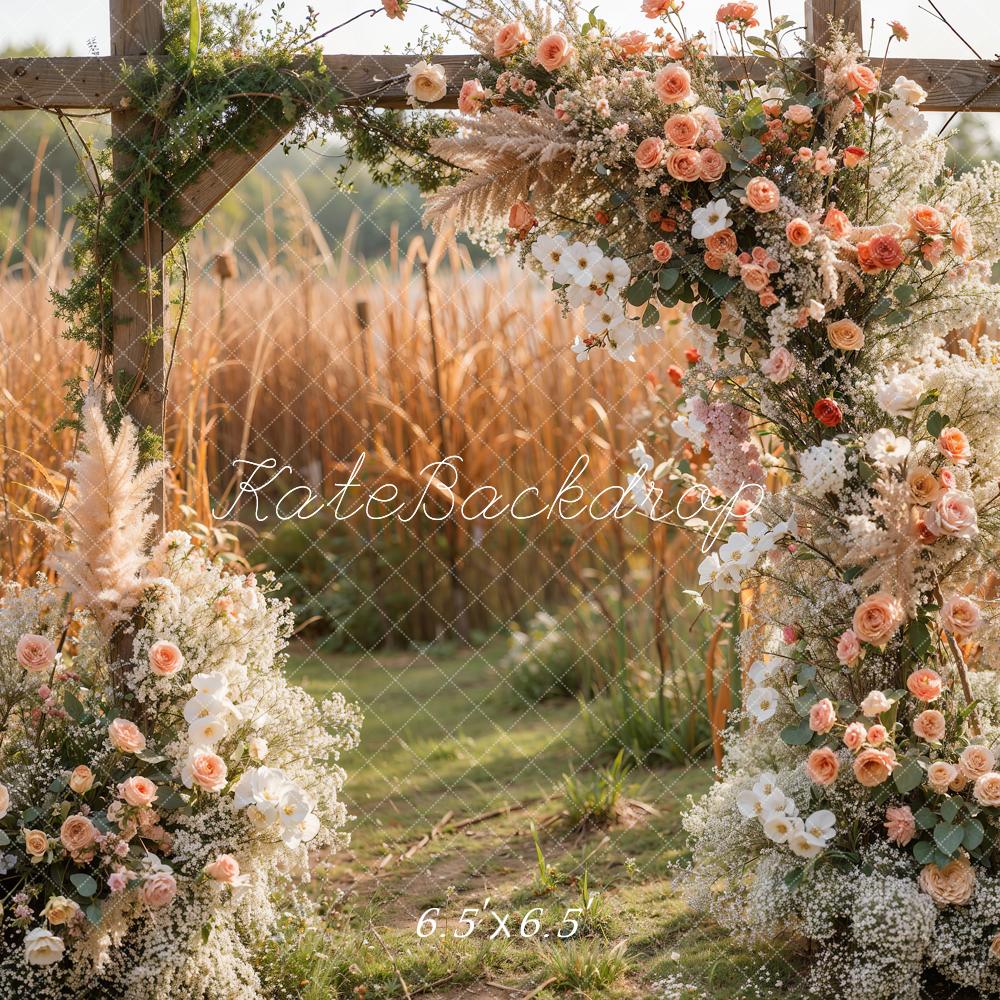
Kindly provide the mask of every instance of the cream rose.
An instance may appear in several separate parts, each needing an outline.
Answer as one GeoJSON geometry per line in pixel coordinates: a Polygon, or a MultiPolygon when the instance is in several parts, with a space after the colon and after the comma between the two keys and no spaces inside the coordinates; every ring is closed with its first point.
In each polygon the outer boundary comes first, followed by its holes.
{"type": "Polygon", "coordinates": [[[157,785],[148,778],[140,775],[131,777],[119,785],[119,794],[131,807],[148,807],[157,798],[157,785]]]}
{"type": "Polygon", "coordinates": [[[931,742],[939,742],[944,738],[946,727],[944,715],[940,711],[933,709],[928,709],[917,715],[913,721],[912,727],[914,734],[919,738],[931,742]]]}
{"type": "Polygon", "coordinates": [[[973,789],[973,795],[980,804],[987,807],[1000,807],[1000,772],[994,771],[989,771],[977,777],[973,789]]]}
{"type": "Polygon", "coordinates": [[[10,795],[7,787],[0,782],[0,819],[4,818],[8,813],[10,806],[10,795]]]}
{"type": "Polygon", "coordinates": [[[16,645],[15,654],[19,665],[30,673],[42,673],[48,671],[54,665],[56,653],[55,647],[51,640],[43,636],[29,633],[21,636],[16,645]]]}
{"type": "Polygon", "coordinates": [[[844,351],[854,351],[859,350],[864,346],[865,340],[864,332],[860,326],[852,320],[844,318],[827,324],[827,333],[829,342],[834,348],[844,351]]]}
{"type": "Polygon", "coordinates": [[[892,703],[881,690],[872,690],[861,703],[860,707],[862,712],[866,717],[873,718],[882,714],[890,710],[892,703]]]}
{"type": "Polygon", "coordinates": [[[24,938],[24,955],[26,963],[30,965],[41,966],[53,965],[61,960],[64,954],[65,948],[63,940],[45,928],[37,927],[28,932],[24,938]]]}
{"type": "Polygon", "coordinates": [[[63,896],[51,896],[47,902],[41,913],[51,925],[56,926],[71,922],[80,911],[80,907],[75,901],[63,896]]]}
{"type": "Polygon", "coordinates": [[[944,794],[959,775],[959,769],[953,764],[946,761],[935,761],[927,769],[927,782],[931,789],[938,794],[944,794]]]}
{"type": "Polygon", "coordinates": [[[942,493],[933,507],[926,515],[925,522],[929,530],[935,535],[945,535],[970,539],[978,535],[978,519],[974,501],[969,495],[957,490],[950,489],[942,493]]]}
{"type": "Polygon", "coordinates": [[[927,865],[922,869],[918,878],[919,887],[940,907],[967,904],[971,898],[975,889],[975,871],[965,856],[951,860],[942,869],[932,864],[927,865]]]}
{"type": "Polygon", "coordinates": [[[442,67],[430,64],[425,60],[421,60],[407,67],[409,77],[406,88],[409,104],[415,107],[418,103],[433,103],[439,101],[445,97],[447,89],[447,78],[442,67]]]}
{"type": "Polygon", "coordinates": [[[172,642],[165,640],[159,640],[150,647],[148,657],[150,669],[154,674],[164,677],[174,674],[183,666],[184,658],[179,648],[172,642]]]}
{"type": "Polygon", "coordinates": [[[23,829],[26,853],[33,858],[43,858],[48,850],[48,838],[44,831],[33,829],[23,829]]]}
{"type": "Polygon", "coordinates": [[[143,883],[141,892],[144,902],[152,909],[164,908],[171,903],[175,896],[177,887],[175,878],[170,872],[158,871],[146,878],[143,883]]]}
{"type": "Polygon", "coordinates": [[[108,728],[109,739],[114,748],[124,753],[138,753],[145,749],[146,743],[145,737],[134,723],[125,719],[115,718],[108,728]]]}
{"type": "Polygon", "coordinates": [[[82,764],[74,768],[69,779],[69,787],[74,793],[82,795],[89,791],[92,787],[94,783],[94,776],[93,772],[89,766],[82,764]]]}
{"type": "Polygon", "coordinates": [[[941,487],[932,470],[925,466],[920,465],[910,470],[907,475],[907,482],[911,498],[917,505],[929,505],[937,499],[941,492],[941,487]]]}
{"type": "Polygon", "coordinates": [[[943,604],[939,613],[939,620],[942,627],[946,630],[961,638],[968,638],[982,625],[982,618],[980,610],[977,604],[965,595],[952,595],[943,604]]]}
{"type": "Polygon", "coordinates": [[[959,766],[965,777],[971,780],[975,780],[988,772],[992,771],[995,765],[995,755],[989,748],[979,745],[969,745],[961,754],[959,760],[959,766]]]}

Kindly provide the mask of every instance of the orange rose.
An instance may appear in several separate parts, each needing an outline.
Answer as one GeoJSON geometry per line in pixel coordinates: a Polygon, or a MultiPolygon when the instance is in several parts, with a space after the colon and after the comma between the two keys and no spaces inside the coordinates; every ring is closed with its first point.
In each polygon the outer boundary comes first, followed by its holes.
{"type": "Polygon", "coordinates": [[[119,785],[119,794],[128,804],[134,807],[147,807],[157,798],[157,785],[145,776],[134,776],[119,785]]]}
{"type": "Polygon", "coordinates": [[[115,748],[121,752],[128,753],[138,753],[145,749],[146,743],[145,738],[135,724],[127,720],[116,718],[108,727],[109,740],[115,748]]]}
{"type": "Polygon", "coordinates": [[[954,251],[959,257],[966,258],[971,255],[973,248],[972,229],[968,219],[962,216],[956,216],[951,223],[950,232],[954,251]]]}
{"type": "Polygon", "coordinates": [[[922,668],[908,675],[906,683],[907,688],[913,696],[924,702],[931,702],[940,696],[943,690],[943,680],[937,672],[929,668],[922,668]]]}
{"type": "Polygon", "coordinates": [[[43,858],[48,850],[48,838],[44,831],[24,828],[23,832],[26,852],[32,858],[43,858]]]}
{"type": "Polygon", "coordinates": [[[925,466],[916,466],[907,473],[907,483],[912,501],[920,505],[926,505],[934,502],[940,494],[941,488],[932,470],[925,466]]]}
{"type": "Polygon", "coordinates": [[[766,177],[755,177],[746,186],[746,200],[750,207],[760,213],[766,213],[775,210],[778,206],[780,199],[780,192],[775,183],[766,177]]]}
{"type": "Polygon", "coordinates": [[[852,227],[848,217],[844,212],[832,206],[828,211],[823,222],[824,227],[833,239],[842,239],[850,233],[852,227]]]}
{"type": "Polygon", "coordinates": [[[807,244],[811,241],[813,235],[811,226],[806,220],[799,218],[793,218],[786,226],[786,236],[789,242],[795,246],[803,246],[807,244]]]}
{"type": "Polygon", "coordinates": [[[74,768],[69,780],[69,786],[72,791],[77,794],[85,794],[92,788],[94,781],[94,774],[90,767],[81,764],[74,768]]]}
{"type": "Polygon", "coordinates": [[[975,871],[964,855],[949,862],[942,869],[932,864],[927,865],[922,869],[918,878],[918,885],[940,908],[949,905],[966,905],[974,893],[976,880],[975,871]]]}
{"type": "Polygon", "coordinates": [[[894,236],[886,234],[879,234],[857,246],[859,264],[865,273],[875,273],[881,270],[893,269],[904,263],[906,256],[898,239],[894,236]]]}
{"type": "Polygon", "coordinates": [[[702,180],[710,184],[718,182],[724,175],[728,168],[728,164],[723,156],[711,147],[700,151],[699,158],[699,175],[702,180]]]}
{"type": "Polygon", "coordinates": [[[616,37],[614,41],[616,47],[622,54],[633,56],[642,55],[650,49],[650,43],[645,33],[638,30],[633,30],[624,33],[616,37]]]}
{"type": "Polygon", "coordinates": [[[669,244],[663,241],[657,241],[651,248],[652,255],[657,262],[662,263],[666,263],[671,259],[673,252],[669,244]]]}
{"type": "Polygon", "coordinates": [[[458,99],[458,109],[462,114],[474,115],[478,114],[486,97],[486,92],[478,80],[471,79],[463,82],[458,99]]]}
{"type": "Polygon", "coordinates": [[[759,293],[763,291],[768,285],[770,280],[770,276],[765,268],[755,263],[746,263],[740,265],[740,277],[746,287],[751,291],[759,293]]]}
{"type": "Polygon", "coordinates": [[[662,161],[665,151],[665,146],[662,140],[657,137],[650,137],[645,139],[639,144],[634,155],[636,164],[640,170],[647,172],[655,169],[662,161]]]}
{"type": "Polygon", "coordinates": [[[941,712],[933,709],[929,709],[922,712],[913,720],[912,729],[916,736],[928,742],[939,742],[943,739],[946,729],[945,718],[941,712]]]}
{"type": "Polygon", "coordinates": [[[682,147],[690,147],[694,146],[701,132],[701,125],[693,115],[687,114],[676,114],[668,118],[664,127],[665,136],[675,145],[682,147]]]}
{"type": "Polygon", "coordinates": [[[508,226],[522,234],[526,233],[537,223],[537,219],[530,203],[518,200],[513,203],[509,211],[508,226]]]}
{"type": "Polygon", "coordinates": [[[864,346],[865,336],[861,326],[846,317],[827,324],[827,333],[830,344],[836,349],[846,351],[854,351],[859,350],[864,346]]]}
{"type": "Polygon", "coordinates": [[[60,829],[60,840],[68,853],[75,856],[81,855],[95,844],[97,831],[90,819],[80,814],[72,814],[66,818],[60,829]]]}
{"type": "Polygon", "coordinates": [[[718,255],[723,256],[727,254],[735,253],[737,249],[737,240],[734,232],[731,228],[726,228],[710,235],[706,238],[705,243],[708,250],[718,255]]]}
{"type": "Polygon", "coordinates": [[[678,104],[687,99],[691,94],[690,75],[684,67],[678,64],[671,64],[658,71],[654,78],[654,88],[660,100],[667,104],[678,104]]]}
{"type": "Polygon", "coordinates": [[[853,762],[853,771],[858,782],[865,787],[875,787],[885,782],[890,776],[892,771],[897,764],[894,752],[890,750],[867,748],[860,752],[853,762]]]}
{"type": "Polygon", "coordinates": [[[963,431],[956,427],[948,426],[941,431],[938,438],[938,449],[941,454],[957,465],[967,465],[972,457],[971,448],[967,437],[963,431]]]}
{"type": "Polygon", "coordinates": [[[569,63],[575,57],[575,49],[564,34],[560,32],[555,32],[542,39],[536,51],[536,60],[546,71],[553,72],[569,63]]]}
{"type": "Polygon", "coordinates": [[[686,182],[693,182],[699,179],[701,164],[700,156],[694,149],[676,148],[669,153],[666,160],[666,168],[669,174],[675,179],[686,182]]]}
{"type": "Polygon", "coordinates": [[[865,65],[856,64],[847,68],[844,73],[844,79],[847,86],[858,91],[862,95],[872,94],[878,88],[878,81],[873,71],[865,65]]]}
{"type": "Polygon", "coordinates": [[[496,58],[505,58],[511,55],[524,44],[530,41],[530,35],[523,22],[515,21],[501,27],[494,38],[494,54],[496,58]]]}
{"type": "Polygon", "coordinates": [[[934,236],[939,235],[945,228],[945,219],[941,212],[932,206],[921,204],[914,207],[909,214],[909,219],[913,230],[926,235],[934,236]]]}
{"type": "Polygon", "coordinates": [[[809,755],[806,762],[806,770],[810,780],[819,785],[826,786],[833,784],[839,774],[839,762],[835,753],[828,747],[821,747],[812,751],[809,755]]]}

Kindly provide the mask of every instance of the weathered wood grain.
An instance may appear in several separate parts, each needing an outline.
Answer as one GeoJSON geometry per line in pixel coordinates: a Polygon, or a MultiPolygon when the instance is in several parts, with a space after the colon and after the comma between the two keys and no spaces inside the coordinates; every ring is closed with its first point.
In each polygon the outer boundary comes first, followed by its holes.
{"type": "Polygon", "coordinates": [[[807,40],[822,46],[828,39],[832,23],[840,22],[848,35],[852,35],[860,42],[862,38],[862,13],[861,0],[805,0],[805,23],[807,40]]]}

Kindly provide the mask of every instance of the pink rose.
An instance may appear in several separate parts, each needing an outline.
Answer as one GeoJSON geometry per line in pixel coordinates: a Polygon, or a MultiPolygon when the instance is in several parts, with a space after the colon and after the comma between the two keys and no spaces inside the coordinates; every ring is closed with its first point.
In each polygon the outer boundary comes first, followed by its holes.
{"type": "Polygon", "coordinates": [[[809,725],[811,730],[818,733],[827,733],[832,729],[836,721],[836,711],[830,699],[824,698],[813,705],[809,712],[809,725]]]}
{"type": "Polygon", "coordinates": [[[125,889],[127,882],[125,875],[121,872],[113,872],[107,879],[108,890],[112,893],[120,892],[125,889]]]}
{"type": "Polygon", "coordinates": [[[237,861],[232,855],[224,854],[218,856],[216,860],[205,866],[204,870],[207,875],[216,881],[225,884],[234,885],[240,874],[240,867],[237,861]]]}
{"type": "Polygon", "coordinates": [[[654,89],[660,100],[667,104],[677,104],[686,100],[691,94],[690,75],[684,67],[675,63],[667,66],[659,70],[654,77],[654,89]]]}
{"type": "Polygon", "coordinates": [[[494,54],[496,58],[505,58],[511,56],[523,45],[529,42],[531,37],[525,25],[518,20],[507,24],[500,28],[494,39],[494,54]]]}
{"type": "Polygon", "coordinates": [[[665,146],[662,140],[657,137],[648,137],[639,144],[635,153],[635,161],[639,169],[646,172],[656,169],[662,161],[665,151],[665,146]]]}
{"type": "Polygon", "coordinates": [[[691,147],[695,145],[701,131],[701,125],[693,115],[687,114],[675,114],[668,118],[664,127],[665,136],[675,145],[682,147],[691,147]]]}
{"type": "Polygon", "coordinates": [[[660,263],[667,263],[671,259],[673,252],[669,244],[664,241],[658,241],[652,245],[651,252],[655,260],[660,263]]]}
{"type": "Polygon", "coordinates": [[[989,748],[979,745],[970,745],[960,754],[959,766],[962,773],[970,780],[975,780],[993,769],[995,765],[995,755],[989,748]]]}
{"type": "Polygon", "coordinates": [[[20,666],[30,673],[40,673],[48,671],[54,664],[56,655],[56,650],[52,641],[43,636],[28,633],[21,636],[16,644],[15,655],[20,666]]]}
{"type": "Polygon", "coordinates": [[[978,535],[978,522],[975,504],[971,497],[964,493],[953,489],[947,489],[938,499],[935,505],[926,515],[924,520],[927,527],[935,536],[952,536],[970,539],[978,535]]]}
{"type": "Polygon", "coordinates": [[[182,780],[186,787],[192,787],[196,785],[207,791],[218,792],[226,785],[227,768],[225,762],[216,753],[204,748],[192,748],[181,772],[182,780]]]}
{"type": "Polygon", "coordinates": [[[906,683],[907,688],[913,696],[924,702],[931,702],[941,695],[943,688],[942,679],[938,673],[929,668],[922,668],[908,675],[906,683]]]}
{"type": "Polygon", "coordinates": [[[701,158],[696,150],[684,148],[674,148],[666,157],[666,167],[670,176],[678,180],[690,183],[699,179],[701,166],[701,158]]]}
{"type": "Polygon", "coordinates": [[[780,200],[780,193],[775,183],[766,177],[755,177],[746,186],[746,200],[750,207],[759,213],[771,212],[777,208],[780,200]]]}
{"type": "Polygon", "coordinates": [[[798,628],[794,625],[784,625],[782,628],[782,639],[785,644],[791,645],[797,642],[800,634],[798,628]]]}
{"type": "Polygon", "coordinates": [[[906,805],[887,807],[885,826],[887,833],[887,838],[903,848],[916,836],[916,827],[914,818],[910,807],[906,805]]]}
{"type": "Polygon", "coordinates": [[[888,740],[888,733],[884,725],[876,724],[869,727],[867,734],[867,740],[869,744],[875,747],[881,746],[888,740]]]}
{"type": "Polygon", "coordinates": [[[819,785],[826,786],[833,784],[839,772],[839,762],[835,753],[828,747],[821,747],[812,751],[808,756],[805,767],[810,780],[819,785]]]}
{"type": "Polygon", "coordinates": [[[148,658],[151,671],[158,676],[165,677],[174,674],[183,666],[184,658],[178,647],[174,643],[164,640],[159,640],[149,648],[148,658]]]}
{"type": "Polygon", "coordinates": [[[784,118],[793,123],[799,125],[803,125],[807,124],[812,120],[813,114],[812,110],[807,106],[799,104],[795,104],[790,106],[784,113],[784,118]]]}
{"type": "Polygon", "coordinates": [[[727,160],[713,148],[701,149],[699,156],[699,177],[705,182],[710,184],[718,182],[724,175],[728,167],[727,160]]]}
{"type": "Polygon", "coordinates": [[[175,877],[170,872],[158,871],[144,879],[142,890],[142,896],[145,903],[152,909],[160,909],[169,905],[175,897],[177,888],[175,877]]]}
{"type": "Polygon", "coordinates": [[[855,759],[853,765],[853,771],[859,783],[865,787],[875,787],[881,784],[889,778],[893,769],[897,766],[895,755],[891,750],[884,750],[872,748],[865,748],[855,759]]]}
{"type": "Polygon", "coordinates": [[[157,798],[157,785],[145,776],[133,776],[120,784],[118,790],[120,796],[132,807],[147,807],[157,798]]]}
{"type": "Polygon", "coordinates": [[[886,697],[882,691],[876,690],[872,690],[861,703],[860,707],[862,712],[866,717],[873,718],[880,715],[885,712],[889,711],[892,705],[891,701],[886,697]]]}
{"type": "Polygon", "coordinates": [[[575,50],[565,35],[560,32],[555,32],[542,39],[536,51],[536,60],[547,72],[553,72],[566,65],[575,57],[575,50]]]}
{"type": "Polygon", "coordinates": [[[914,718],[912,725],[913,732],[917,737],[929,742],[939,742],[944,738],[946,727],[944,715],[939,710],[929,709],[922,712],[914,718]]]}
{"type": "Polygon", "coordinates": [[[471,79],[463,82],[458,99],[458,110],[464,114],[475,115],[480,112],[482,104],[486,97],[485,90],[477,79],[471,79]]]}
{"type": "Polygon", "coordinates": [[[981,612],[977,604],[964,595],[952,595],[944,603],[939,612],[939,620],[943,628],[961,638],[969,638],[982,624],[981,612]]]}
{"type": "Polygon", "coordinates": [[[95,844],[97,831],[90,819],[80,814],[72,814],[65,819],[60,828],[60,840],[68,853],[75,856],[83,854],[95,844]]]}
{"type": "Polygon", "coordinates": [[[761,372],[772,381],[778,384],[785,382],[791,377],[795,367],[795,358],[786,348],[780,346],[773,349],[769,357],[760,363],[761,372]]]}
{"type": "Polygon", "coordinates": [[[899,628],[905,617],[902,606],[897,598],[885,591],[880,591],[862,602],[854,612],[852,625],[855,633],[860,641],[879,647],[884,647],[899,628]]]}
{"type": "Polygon", "coordinates": [[[115,748],[124,753],[138,753],[145,749],[146,739],[135,724],[125,719],[117,718],[108,726],[108,733],[110,741],[115,748]]]}
{"type": "Polygon", "coordinates": [[[857,751],[861,749],[867,738],[867,728],[863,723],[855,721],[849,724],[846,728],[843,738],[844,745],[850,750],[857,751]]]}
{"type": "Polygon", "coordinates": [[[836,655],[839,661],[845,665],[853,665],[860,658],[861,648],[860,643],[856,634],[852,629],[847,629],[841,635],[838,640],[836,650],[836,655]]]}

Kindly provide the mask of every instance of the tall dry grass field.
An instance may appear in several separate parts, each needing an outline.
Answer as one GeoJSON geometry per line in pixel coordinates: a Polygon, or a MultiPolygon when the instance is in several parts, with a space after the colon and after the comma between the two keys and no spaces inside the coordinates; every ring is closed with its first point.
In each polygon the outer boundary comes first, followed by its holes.
{"type": "MultiPolygon", "coordinates": [[[[480,274],[454,242],[393,241],[388,258],[367,264],[352,257],[350,232],[335,254],[293,187],[277,211],[286,213],[296,237],[279,245],[273,237],[240,267],[205,234],[191,246],[185,316],[167,327],[178,332],[171,371],[167,442],[172,462],[168,516],[171,523],[202,522],[231,507],[251,461],[290,466],[270,488],[271,496],[306,483],[319,494],[332,497],[361,452],[366,452],[365,483],[390,482],[414,502],[427,485],[426,467],[450,455],[461,456],[458,502],[480,485],[493,485],[508,501],[525,487],[538,487],[542,504],[553,498],[579,455],[592,463],[581,483],[591,497],[635,468],[629,457],[652,389],[644,373],[659,381],[680,346],[666,341],[627,367],[602,358],[578,365],[569,347],[581,327],[578,316],[564,317],[540,285],[510,262],[480,274]]],[[[325,513],[303,526],[290,571],[312,567],[306,586],[332,590],[361,580],[370,612],[411,639],[476,628],[605,584],[629,602],[637,562],[647,565],[641,577],[654,580],[645,528],[614,522],[497,519],[336,520],[325,513]]],[[[83,351],[61,338],[48,290],[66,282],[65,252],[72,228],[53,199],[26,222],[19,245],[29,251],[14,265],[11,244],[0,266],[0,381],[4,523],[1,572],[25,579],[43,566],[43,523],[50,512],[35,490],[61,488],[60,471],[74,444],[72,433],[51,430],[63,411],[63,382],[85,370],[83,351]]],[[[274,517],[258,522],[252,500],[245,496],[233,514],[243,522],[245,551],[266,551],[254,539],[281,526],[274,517]]],[[[687,543],[671,539],[656,558],[671,578],[691,562],[687,543]]]]}

